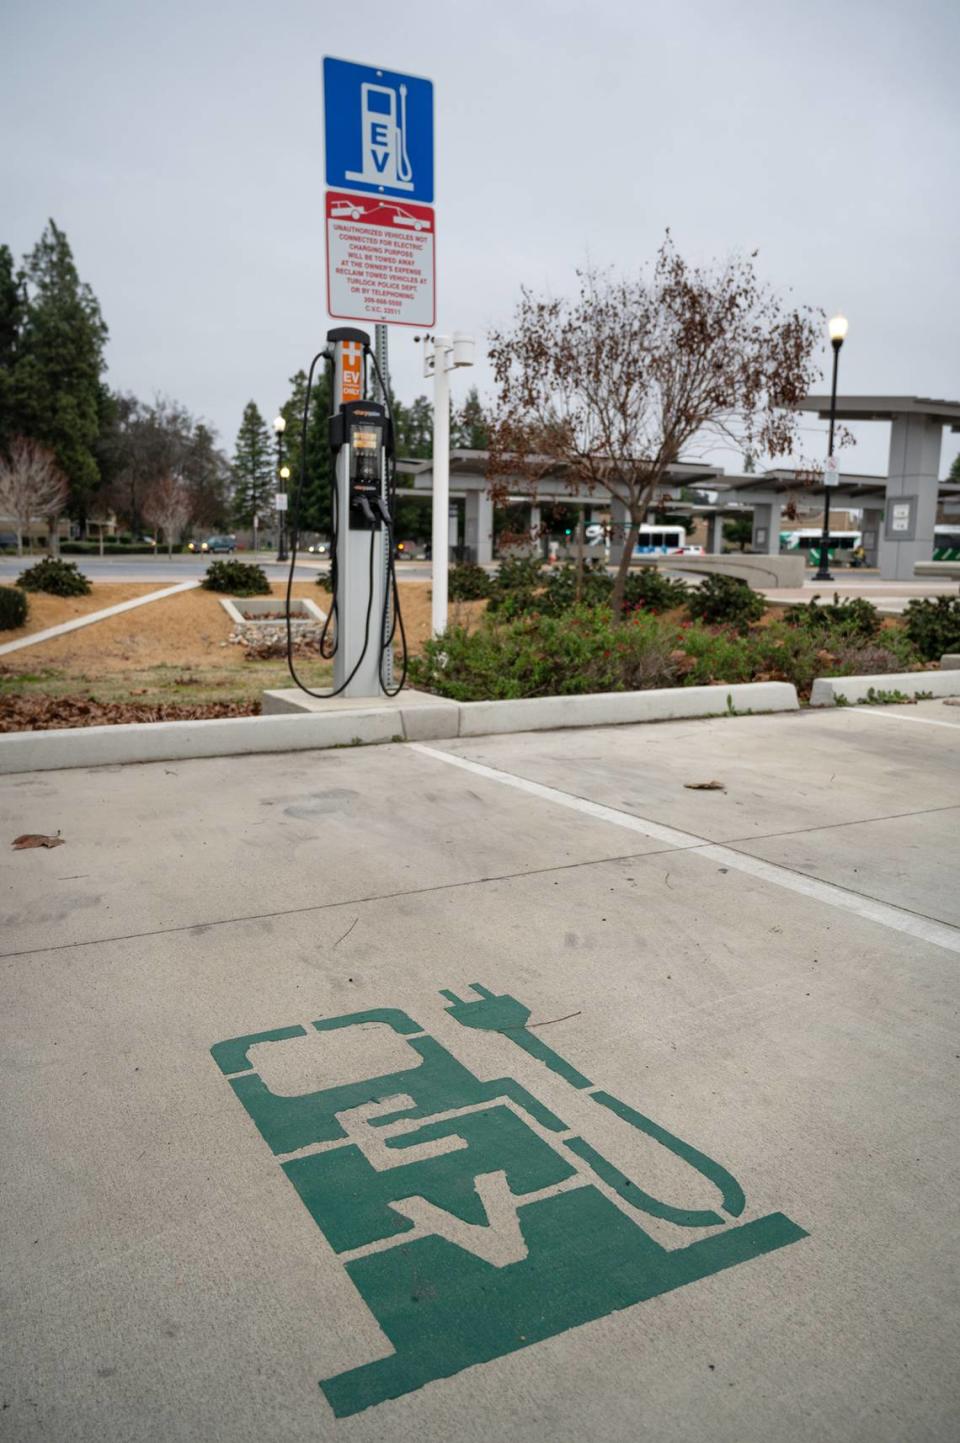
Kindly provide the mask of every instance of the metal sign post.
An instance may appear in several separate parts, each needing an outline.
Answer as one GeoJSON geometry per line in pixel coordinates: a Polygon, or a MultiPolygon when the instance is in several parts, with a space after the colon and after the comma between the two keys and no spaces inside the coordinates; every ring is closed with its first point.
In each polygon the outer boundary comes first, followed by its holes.
{"type": "MultiPolygon", "coordinates": [[[[383,378],[384,387],[390,388],[388,345],[388,332],[386,324],[376,324],[374,335],[374,352],[379,374],[374,376],[374,389],[376,398],[386,407],[390,405],[390,397],[380,384],[379,376],[383,378]]],[[[382,679],[387,689],[392,689],[394,680],[394,659],[392,646],[385,646],[383,654],[382,679]]],[[[391,558],[390,552],[392,541],[391,535],[385,528],[383,534],[383,563],[384,575],[389,578],[391,558]]],[[[390,593],[384,623],[383,643],[391,633],[393,622],[393,599],[390,593]]]]}

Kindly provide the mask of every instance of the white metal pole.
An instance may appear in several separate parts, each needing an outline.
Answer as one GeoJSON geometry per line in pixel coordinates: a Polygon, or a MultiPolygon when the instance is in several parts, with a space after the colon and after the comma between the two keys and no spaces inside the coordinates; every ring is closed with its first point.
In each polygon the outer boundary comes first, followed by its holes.
{"type": "MultiPolygon", "coordinates": [[[[391,551],[396,539],[385,526],[382,533],[383,545],[382,566],[387,597],[387,606],[385,610],[383,643],[390,634],[393,623],[393,600],[390,585],[390,571],[391,551]]],[[[389,387],[388,329],[386,324],[376,324],[374,330],[374,351],[378,367],[385,387],[389,387]]],[[[388,689],[392,689],[394,682],[394,652],[392,645],[383,649],[382,679],[388,689]]],[[[387,408],[390,403],[388,395],[374,374],[374,396],[387,408]]],[[[384,481],[384,496],[386,500],[386,475],[384,481]]]]}
{"type": "Polygon", "coordinates": [[[441,635],[447,628],[448,599],[449,511],[449,380],[447,370],[447,354],[451,344],[448,337],[438,336],[433,338],[434,378],[432,548],[432,630],[434,635],[441,635]]]}

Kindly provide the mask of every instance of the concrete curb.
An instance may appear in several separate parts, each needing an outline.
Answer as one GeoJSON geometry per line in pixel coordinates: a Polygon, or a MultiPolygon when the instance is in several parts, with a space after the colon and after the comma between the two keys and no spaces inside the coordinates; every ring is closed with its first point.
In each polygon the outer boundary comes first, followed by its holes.
{"type": "Polygon", "coordinates": [[[768,682],[711,686],[666,688],[624,693],[608,693],[466,703],[460,704],[460,737],[500,733],[671,720],[750,712],[791,711],[799,708],[796,690],[790,683],[768,682]]]}
{"type": "Polygon", "coordinates": [[[871,689],[876,693],[899,691],[912,700],[918,693],[932,694],[934,698],[960,696],[960,671],[924,671],[898,674],[894,673],[860,676],[818,678],[813,682],[810,707],[830,707],[840,702],[854,704],[867,701],[868,693],[871,689]]]}
{"type": "Polygon", "coordinates": [[[282,752],[397,741],[431,741],[498,733],[609,725],[761,712],[798,711],[796,688],[783,682],[769,682],[493,702],[459,703],[419,696],[415,704],[404,705],[402,700],[364,707],[235,718],[134,724],[0,734],[0,774],[273,752],[282,752]]]}
{"type": "Polygon", "coordinates": [[[706,575],[718,574],[729,575],[745,581],[754,589],[802,587],[806,574],[806,559],[802,556],[736,552],[720,554],[708,553],[701,556],[662,556],[656,558],[657,564],[678,574],[687,573],[706,575]]]}
{"type": "Polygon", "coordinates": [[[201,581],[193,579],[178,583],[159,591],[155,591],[86,615],[16,640],[0,645],[0,656],[11,653],[22,648],[39,644],[154,601],[198,587],[201,581]]]}

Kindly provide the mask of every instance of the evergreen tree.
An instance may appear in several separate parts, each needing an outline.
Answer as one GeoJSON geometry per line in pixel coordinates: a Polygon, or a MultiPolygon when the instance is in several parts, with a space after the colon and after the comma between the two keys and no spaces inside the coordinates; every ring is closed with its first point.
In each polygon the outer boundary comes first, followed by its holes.
{"type": "Polygon", "coordinates": [[[237,437],[233,465],[234,487],[234,513],[238,524],[252,527],[254,515],[265,517],[272,509],[276,482],[274,444],[271,433],[255,402],[251,400],[246,405],[237,437]]]}
{"type": "Polygon", "coordinates": [[[960,453],[953,460],[948,476],[948,480],[960,482],[960,453]]]}
{"type": "Polygon", "coordinates": [[[489,423],[476,387],[472,387],[469,392],[462,408],[454,415],[451,430],[452,445],[459,448],[475,450],[487,450],[489,443],[489,423]]]}
{"type": "Polygon", "coordinates": [[[4,454],[17,429],[13,412],[13,370],[17,357],[20,334],[22,328],[24,303],[22,274],[15,270],[12,252],[3,244],[0,248],[0,457],[4,454]]]}
{"type": "MultiPolygon", "coordinates": [[[[66,236],[51,219],[39,242],[25,260],[26,295],[13,360],[4,389],[10,393],[8,424],[16,431],[51,447],[70,486],[69,510],[76,519],[82,519],[101,478],[95,451],[101,421],[103,354],[108,332],[91,287],[80,281],[66,236]]],[[[0,264],[0,288],[5,293],[8,316],[11,304],[10,265],[7,255],[0,264]]],[[[14,303],[14,325],[18,314],[14,303]]]]}
{"type": "Polygon", "coordinates": [[[426,396],[421,395],[408,407],[394,398],[392,402],[394,418],[396,451],[397,457],[409,459],[427,459],[432,455],[433,439],[433,418],[432,407],[426,396]]]}
{"type": "Polygon", "coordinates": [[[213,528],[226,526],[230,512],[230,467],[226,458],[216,444],[216,433],[202,422],[197,422],[187,445],[182,467],[182,477],[189,493],[191,518],[200,526],[213,528]]]}
{"type": "Polygon", "coordinates": [[[291,470],[288,482],[290,524],[300,532],[313,532],[329,538],[332,527],[331,487],[333,483],[329,442],[329,419],[331,411],[331,390],[329,370],[325,367],[315,374],[311,392],[307,431],[306,464],[298,514],[297,501],[300,486],[303,418],[307,379],[305,371],[299,371],[290,379],[291,395],[280,411],[287,423],[284,439],[284,463],[291,470]]]}

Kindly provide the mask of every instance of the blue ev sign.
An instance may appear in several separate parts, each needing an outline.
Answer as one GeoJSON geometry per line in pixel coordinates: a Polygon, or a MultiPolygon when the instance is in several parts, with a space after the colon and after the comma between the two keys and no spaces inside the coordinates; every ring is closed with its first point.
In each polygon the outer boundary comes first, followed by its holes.
{"type": "Polygon", "coordinates": [[[324,59],[325,149],[327,187],[394,196],[429,204],[434,201],[434,156],[433,83],[425,79],[328,57],[324,59]]]}

